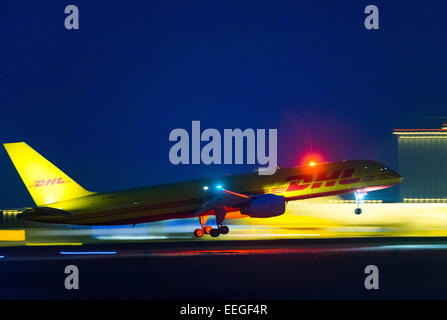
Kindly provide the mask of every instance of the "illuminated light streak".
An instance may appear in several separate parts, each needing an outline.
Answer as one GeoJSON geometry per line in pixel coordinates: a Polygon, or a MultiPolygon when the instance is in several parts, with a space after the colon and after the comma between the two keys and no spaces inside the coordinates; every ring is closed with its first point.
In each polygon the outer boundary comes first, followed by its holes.
{"type": "Polygon", "coordinates": [[[243,194],[238,193],[230,191],[230,190],[223,189],[223,192],[238,196],[240,197],[247,198],[247,199],[250,198],[250,197],[243,194]]]}
{"type": "Polygon", "coordinates": [[[190,251],[176,251],[155,253],[151,253],[150,256],[189,256],[212,255],[248,255],[271,254],[291,254],[311,252],[322,252],[326,250],[305,248],[306,249],[246,249],[224,250],[212,250],[190,251]]]}
{"type": "Polygon", "coordinates": [[[444,130],[446,129],[440,129],[437,131],[421,131],[399,132],[393,132],[393,134],[401,136],[414,135],[438,135],[442,136],[443,135],[447,135],[447,132],[444,130]]]}
{"type": "Polygon", "coordinates": [[[361,248],[361,250],[416,250],[420,249],[427,250],[437,250],[441,249],[446,250],[447,248],[447,244],[411,244],[413,245],[407,244],[404,244],[400,245],[388,245],[369,247],[361,248]]]}
{"type": "Polygon", "coordinates": [[[402,139],[447,139],[447,135],[442,135],[444,136],[400,136],[397,138],[402,139]]]}
{"type": "MultiPolygon", "coordinates": [[[[355,204],[356,202],[356,200],[330,200],[327,202],[332,203],[349,204],[355,204]]],[[[384,201],[382,200],[364,200],[363,202],[364,204],[373,203],[381,203],[384,201]]]]}
{"type": "Polygon", "coordinates": [[[8,209],[4,210],[2,210],[3,212],[3,214],[11,215],[15,215],[23,212],[22,210],[8,209]]]}
{"type": "Polygon", "coordinates": [[[110,255],[108,254],[112,255],[118,253],[114,251],[94,251],[76,252],[63,251],[59,253],[62,255],[110,255]]]}
{"type": "Polygon", "coordinates": [[[127,236],[113,235],[107,236],[109,235],[105,235],[103,236],[97,236],[93,237],[96,239],[103,240],[159,240],[164,239],[183,238],[188,239],[192,237],[183,237],[157,236],[127,236]]]}
{"type": "Polygon", "coordinates": [[[242,237],[255,237],[259,236],[274,237],[294,237],[299,236],[312,237],[316,237],[321,235],[319,234],[277,234],[267,233],[261,234],[263,233],[257,234],[243,234],[231,233],[231,236],[242,237]]]}
{"type": "Polygon", "coordinates": [[[84,244],[80,242],[78,243],[52,243],[38,242],[32,243],[34,242],[30,242],[25,244],[27,246],[80,246],[84,244]]]}
{"type": "Polygon", "coordinates": [[[25,230],[0,230],[0,241],[24,241],[25,239],[25,230]]]}
{"type": "Polygon", "coordinates": [[[407,202],[414,203],[433,203],[431,202],[439,203],[443,203],[447,202],[447,199],[445,198],[404,198],[404,203],[409,203],[407,202]]]}

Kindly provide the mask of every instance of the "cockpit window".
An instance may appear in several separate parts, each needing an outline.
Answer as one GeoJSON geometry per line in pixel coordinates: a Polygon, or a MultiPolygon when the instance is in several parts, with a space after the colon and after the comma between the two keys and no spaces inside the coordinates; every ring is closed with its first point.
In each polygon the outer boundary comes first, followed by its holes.
{"type": "Polygon", "coordinates": [[[380,168],[380,171],[387,171],[390,169],[388,167],[384,166],[380,168]]]}

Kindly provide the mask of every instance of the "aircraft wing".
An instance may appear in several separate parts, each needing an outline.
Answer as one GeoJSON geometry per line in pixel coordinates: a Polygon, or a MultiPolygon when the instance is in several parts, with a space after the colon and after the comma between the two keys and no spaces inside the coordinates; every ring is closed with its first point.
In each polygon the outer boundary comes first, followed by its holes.
{"type": "Polygon", "coordinates": [[[243,206],[249,202],[250,197],[246,195],[230,191],[231,190],[222,189],[217,193],[213,196],[204,202],[200,208],[196,211],[195,215],[199,215],[204,212],[212,210],[216,208],[226,206],[228,207],[239,208],[243,206]]]}

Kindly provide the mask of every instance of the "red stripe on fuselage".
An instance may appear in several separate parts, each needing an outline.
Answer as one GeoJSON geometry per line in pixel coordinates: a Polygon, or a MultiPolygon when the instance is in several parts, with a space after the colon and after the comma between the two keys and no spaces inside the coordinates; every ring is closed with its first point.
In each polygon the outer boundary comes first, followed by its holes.
{"type": "MultiPolygon", "coordinates": [[[[344,194],[348,193],[352,193],[358,190],[368,189],[367,188],[369,187],[365,187],[363,188],[354,188],[341,190],[324,192],[311,194],[302,195],[289,197],[285,197],[286,201],[290,201],[307,199],[309,198],[320,197],[336,195],[344,194]]],[[[393,183],[391,184],[379,186],[376,186],[374,190],[378,190],[383,189],[394,186],[395,185],[399,183],[393,183]]]]}

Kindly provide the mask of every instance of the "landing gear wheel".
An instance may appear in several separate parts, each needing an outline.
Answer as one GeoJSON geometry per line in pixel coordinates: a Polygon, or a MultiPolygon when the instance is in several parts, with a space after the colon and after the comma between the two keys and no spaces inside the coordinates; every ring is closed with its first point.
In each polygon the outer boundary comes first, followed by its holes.
{"type": "Polygon", "coordinates": [[[210,226],[204,226],[203,230],[205,234],[210,234],[210,233],[212,229],[212,227],[210,226]]]}
{"type": "Polygon", "coordinates": [[[219,229],[220,233],[223,234],[228,234],[229,230],[228,226],[221,226],[219,229]]]}
{"type": "Polygon", "coordinates": [[[211,229],[210,234],[212,237],[218,237],[220,234],[220,230],[218,229],[211,229]]]}
{"type": "Polygon", "coordinates": [[[194,232],[194,236],[198,237],[199,238],[203,236],[204,234],[204,230],[202,229],[196,229],[194,232]]]}
{"type": "Polygon", "coordinates": [[[356,208],[355,210],[355,214],[358,215],[360,215],[362,213],[362,209],[360,208],[356,208]]]}

